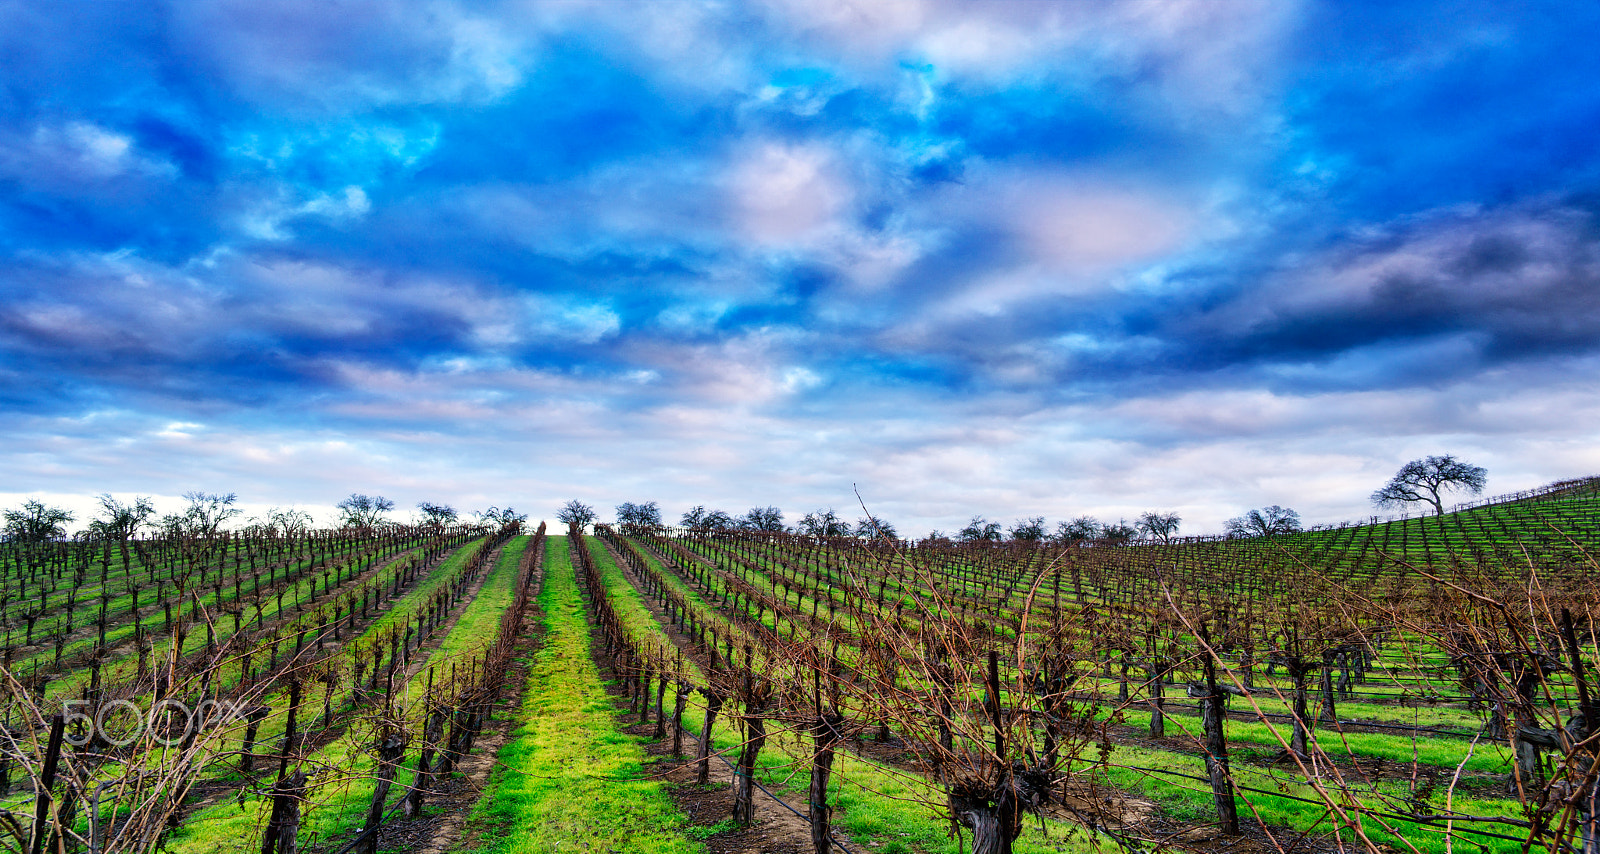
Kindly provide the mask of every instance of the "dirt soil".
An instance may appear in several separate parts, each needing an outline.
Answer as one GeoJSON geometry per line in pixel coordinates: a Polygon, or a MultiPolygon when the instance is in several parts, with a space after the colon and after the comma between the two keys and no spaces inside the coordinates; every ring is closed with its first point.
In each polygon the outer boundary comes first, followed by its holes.
{"type": "MultiPolygon", "coordinates": [[[[732,772],[728,765],[714,757],[709,762],[708,784],[696,785],[696,767],[693,759],[698,749],[698,742],[690,732],[684,732],[684,759],[674,759],[671,755],[671,739],[648,743],[645,748],[652,758],[645,766],[646,772],[659,775],[670,781],[669,794],[688,818],[691,826],[707,827],[716,825],[732,816],[732,772]]],[[[722,831],[705,839],[706,848],[715,854],[806,854],[812,850],[809,822],[780,805],[762,791],[756,790],[754,805],[755,821],[747,827],[722,831]]],[[[652,723],[632,726],[627,731],[634,734],[648,736],[655,730],[652,723]]],[[[790,804],[797,810],[805,812],[805,804],[790,804]]]]}

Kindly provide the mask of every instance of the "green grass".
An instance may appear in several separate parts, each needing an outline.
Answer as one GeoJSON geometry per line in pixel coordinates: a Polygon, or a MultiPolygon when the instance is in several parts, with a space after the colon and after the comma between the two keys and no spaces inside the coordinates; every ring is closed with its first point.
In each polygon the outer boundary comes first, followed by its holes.
{"type": "MultiPolygon", "coordinates": [[[[1309,733],[1329,756],[1336,758],[1347,755],[1376,758],[1407,764],[1413,761],[1452,770],[1465,759],[1465,770],[1489,773],[1509,772],[1509,747],[1497,744],[1478,744],[1469,756],[1470,741],[1462,739],[1420,738],[1366,733],[1340,733],[1326,724],[1315,726],[1309,733]]],[[[1286,744],[1292,736],[1292,724],[1288,721],[1267,723],[1227,720],[1224,731],[1230,741],[1244,741],[1280,750],[1279,737],[1286,744]]],[[[1196,716],[1168,712],[1166,716],[1168,736],[1204,738],[1200,719],[1196,716]]],[[[1122,715],[1125,724],[1148,731],[1150,717],[1148,712],[1124,711],[1122,715]]]]}
{"type": "Polygon", "coordinates": [[[538,601],[545,617],[546,635],[541,649],[533,656],[522,714],[525,721],[499,753],[500,767],[472,816],[485,852],[603,851],[672,854],[703,851],[703,846],[685,835],[683,818],[659,781],[641,779],[644,754],[639,738],[619,732],[612,701],[589,654],[589,632],[564,536],[548,539],[546,582],[538,601]]]}
{"type": "MultiPolygon", "coordinates": [[[[1154,800],[1172,817],[1183,822],[1202,823],[1216,821],[1210,788],[1202,782],[1149,772],[1172,771],[1202,777],[1206,774],[1202,758],[1176,752],[1118,745],[1111,756],[1113,767],[1096,770],[1110,784],[1154,800]]],[[[1331,833],[1339,824],[1321,804],[1309,804],[1273,795],[1239,792],[1238,807],[1241,820],[1248,820],[1253,811],[1268,825],[1317,834],[1331,833]]],[[[1370,839],[1399,852],[1414,849],[1422,854],[1447,854],[1452,848],[1441,827],[1365,816],[1360,821],[1370,839]],[[1395,832],[1383,829],[1387,823],[1395,832]]],[[[1322,797],[1297,774],[1268,772],[1235,764],[1231,770],[1238,785],[1319,801],[1322,797]]],[[[1405,785],[1397,781],[1378,783],[1376,790],[1353,788],[1349,794],[1369,807],[1404,814],[1405,785]]],[[[1512,800],[1477,797],[1458,793],[1449,804],[1456,813],[1521,817],[1521,807],[1512,800]]],[[[1520,843],[1468,835],[1458,843],[1508,854],[1521,850],[1520,843]]],[[[1494,825],[1480,828],[1510,836],[1518,835],[1518,828],[1494,825]]],[[[1443,813],[1446,803],[1442,792],[1432,800],[1432,807],[1443,813]]],[[[1330,780],[1323,780],[1331,796],[1342,801],[1342,795],[1330,780]]]]}
{"type": "MultiPolygon", "coordinates": [[[[308,843],[348,835],[361,826],[373,789],[373,759],[364,747],[371,733],[348,731],[313,755],[314,764],[341,769],[339,779],[312,783],[303,813],[301,838],[308,843]]],[[[259,837],[271,804],[267,798],[247,798],[243,805],[229,799],[192,814],[167,842],[167,849],[178,854],[242,854],[259,849],[259,837]]],[[[368,641],[402,613],[409,614],[484,544],[479,540],[464,545],[390,606],[390,610],[345,646],[368,641]]],[[[441,647],[429,660],[445,660],[439,655],[454,643],[465,649],[483,645],[482,624],[489,624],[490,640],[506,600],[491,598],[470,603],[441,647]],[[485,616],[482,612],[492,609],[495,613],[485,616]]],[[[484,585],[486,591],[493,585],[514,585],[516,563],[527,538],[509,542],[484,585]]],[[[264,720],[259,744],[270,745],[280,738],[286,721],[280,713],[264,720]]],[[[397,775],[391,801],[412,780],[417,752],[409,749],[407,763],[397,775]]],[[[308,694],[302,708],[312,721],[320,718],[321,694],[308,694]]],[[[284,707],[282,691],[265,700],[276,709],[284,707]]],[[[349,692],[347,684],[334,698],[341,705],[349,692]]]]}

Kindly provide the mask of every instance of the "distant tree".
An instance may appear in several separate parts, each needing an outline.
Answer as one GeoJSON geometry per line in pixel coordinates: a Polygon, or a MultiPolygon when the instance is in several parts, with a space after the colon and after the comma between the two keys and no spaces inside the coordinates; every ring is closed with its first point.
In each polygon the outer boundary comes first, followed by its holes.
{"type": "Polygon", "coordinates": [[[2,511],[5,521],[4,533],[7,539],[17,542],[36,543],[60,539],[66,536],[65,524],[73,520],[74,515],[66,509],[48,506],[37,500],[26,500],[20,508],[2,511]]]}
{"type": "Polygon", "coordinates": [[[853,530],[855,536],[862,539],[873,540],[898,540],[898,534],[896,528],[888,521],[872,516],[865,516],[858,520],[853,530]]]}
{"type": "Polygon", "coordinates": [[[528,514],[516,512],[513,507],[500,508],[496,506],[492,506],[482,511],[475,511],[474,515],[478,517],[482,522],[493,525],[518,527],[528,518],[528,514]]]}
{"type": "Polygon", "coordinates": [[[363,528],[374,527],[385,521],[384,515],[395,508],[395,502],[381,496],[368,496],[364,494],[353,493],[335,506],[341,511],[341,523],[344,527],[363,528]]]}
{"type": "Polygon", "coordinates": [[[1002,539],[1002,527],[1000,523],[990,521],[981,516],[974,516],[965,527],[960,530],[957,535],[958,539],[964,542],[987,542],[998,541],[1002,539]]]}
{"type": "Polygon", "coordinates": [[[190,503],[182,512],[163,516],[161,526],[169,536],[214,537],[226,522],[242,513],[235,505],[237,498],[236,493],[214,494],[192,491],[182,496],[190,503]]]}
{"type": "Polygon", "coordinates": [[[1444,512],[1441,493],[1446,490],[1461,490],[1473,494],[1480,494],[1485,486],[1487,475],[1486,469],[1468,463],[1448,454],[1408,462],[1380,489],[1372,494],[1371,499],[1380,507],[1397,506],[1412,503],[1430,503],[1438,516],[1444,512]]]}
{"type": "Polygon", "coordinates": [[[269,510],[265,520],[267,525],[275,529],[284,537],[298,537],[304,535],[309,529],[313,521],[311,515],[305,511],[294,508],[280,508],[274,507],[269,510]]]}
{"type": "Polygon", "coordinates": [[[577,500],[570,500],[561,507],[557,514],[558,521],[565,525],[576,525],[581,531],[595,521],[597,517],[593,508],[577,500]]]}
{"type": "Polygon", "coordinates": [[[727,512],[720,510],[708,510],[703,506],[697,505],[680,516],[680,526],[688,529],[702,531],[718,531],[727,530],[737,527],[736,520],[727,512]]]}
{"type": "Polygon", "coordinates": [[[147,497],[136,497],[131,504],[123,504],[107,493],[97,497],[102,507],[101,515],[89,523],[89,531],[94,535],[108,539],[121,541],[133,538],[155,513],[151,499],[147,497]]]}
{"type": "Polygon", "coordinates": [[[708,511],[703,505],[697,505],[681,515],[679,522],[681,527],[693,530],[702,530],[706,529],[705,522],[708,511]]]}
{"type": "Polygon", "coordinates": [[[1098,538],[1101,534],[1101,524],[1092,516],[1082,515],[1071,520],[1058,523],[1055,534],[1055,539],[1060,542],[1068,544],[1078,544],[1098,538]]]}
{"type": "Polygon", "coordinates": [[[1010,527],[1009,532],[1011,540],[1021,542],[1039,542],[1046,538],[1045,517],[1040,517],[1031,517],[1019,520],[1010,527]]]}
{"type": "Polygon", "coordinates": [[[782,533],[786,530],[783,520],[783,514],[776,506],[754,507],[737,520],[738,527],[747,530],[763,532],[782,533]]]}
{"type": "Polygon", "coordinates": [[[422,501],[417,504],[417,508],[423,515],[425,524],[442,527],[456,522],[459,515],[454,508],[448,505],[422,501]]]}
{"type": "Polygon", "coordinates": [[[1100,528],[1098,540],[1108,544],[1118,544],[1125,543],[1131,540],[1139,533],[1137,529],[1120,520],[1114,524],[1107,523],[1100,528]]]}
{"type": "Polygon", "coordinates": [[[1178,530],[1180,521],[1179,515],[1175,513],[1164,513],[1153,511],[1147,511],[1139,516],[1135,523],[1137,531],[1163,543],[1168,543],[1178,530]]]}
{"type": "Polygon", "coordinates": [[[1239,517],[1229,519],[1226,523],[1226,534],[1230,537],[1257,537],[1299,532],[1302,528],[1299,514],[1294,510],[1276,505],[1270,505],[1258,510],[1253,509],[1239,517]]]}
{"type": "Polygon", "coordinates": [[[659,507],[656,502],[651,501],[641,504],[626,502],[616,507],[617,521],[618,527],[625,533],[632,535],[642,535],[658,532],[664,527],[661,517],[659,507]]]}
{"type": "Polygon", "coordinates": [[[804,516],[797,526],[799,533],[810,536],[821,537],[842,537],[851,535],[851,527],[849,523],[835,514],[835,512],[830,508],[825,510],[820,509],[804,516]]]}

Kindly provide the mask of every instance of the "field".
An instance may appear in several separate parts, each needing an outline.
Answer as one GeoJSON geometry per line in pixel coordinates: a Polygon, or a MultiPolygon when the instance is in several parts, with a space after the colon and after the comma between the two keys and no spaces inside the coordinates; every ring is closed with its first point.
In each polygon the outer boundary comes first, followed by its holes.
{"type": "Polygon", "coordinates": [[[1035,852],[1091,849],[1430,852],[1595,851],[1600,710],[1595,679],[1600,610],[1600,482],[1577,481],[1451,513],[1268,537],[1152,543],[965,543],[815,538],[732,529],[602,526],[547,536],[543,526],[381,528],[0,545],[0,629],[5,638],[6,715],[0,781],[0,840],[16,851],[394,851],[1035,852]]]}

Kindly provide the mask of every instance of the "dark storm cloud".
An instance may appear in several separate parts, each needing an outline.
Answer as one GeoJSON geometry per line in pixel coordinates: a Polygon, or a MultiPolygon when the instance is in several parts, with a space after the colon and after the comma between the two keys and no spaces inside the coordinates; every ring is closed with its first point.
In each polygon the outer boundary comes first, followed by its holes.
{"type": "MultiPolygon", "coordinates": [[[[1460,376],[1521,359],[1585,355],[1600,347],[1600,238],[1590,213],[1553,204],[1436,217],[1357,239],[1262,281],[1225,304],[1168,319],[1163,331],[1190,344],[1181,352],[1186,362],[1215,365],[1329,360],[1351,350],[1455,338],[1470,340],[1473,357],[1444,366],[1431,377],[1460,376]]],[[[1384,382],[1401,386],[1412,380],[1399,369],[1384,382]]]]}

